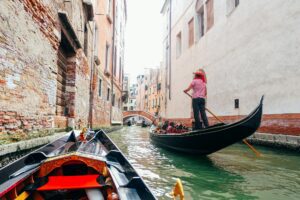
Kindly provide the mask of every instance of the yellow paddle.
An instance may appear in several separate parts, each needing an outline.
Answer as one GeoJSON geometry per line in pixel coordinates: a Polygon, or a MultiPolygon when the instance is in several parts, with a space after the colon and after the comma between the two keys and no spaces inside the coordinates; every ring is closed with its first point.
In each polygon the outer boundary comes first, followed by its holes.
{"type": "MultiPolygon", "coordinates": [[[[257,155],[255,156],[261,157],[261,153],[258,151],[251,145],[245,140],[247,139],[243,139],[243,142],[257,155]]],[[[211,115],[219,121],[219,122],[223,123],[225,122],[218,117],[212,112],[207,108],[205,108],[211,115]]],[[[192,98],[192,97],[189,93],[185,92],[186,94],[192,98]]]]}

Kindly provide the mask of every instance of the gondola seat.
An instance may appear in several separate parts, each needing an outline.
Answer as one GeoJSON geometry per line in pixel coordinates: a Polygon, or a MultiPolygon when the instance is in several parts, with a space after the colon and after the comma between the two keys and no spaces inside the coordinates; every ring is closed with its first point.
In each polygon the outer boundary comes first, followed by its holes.
{"type": "Polygon", "coordinates": [[[50,176],[49,175],[47,183],[43,185],[36,190],[40,191],[59,190],[68,189],[81,189],[96,188],[100,188],[104,186],[105,185],[100,184],[97,179],[98,179],[99,175],[83,175],[81,176],[50,176]]]}

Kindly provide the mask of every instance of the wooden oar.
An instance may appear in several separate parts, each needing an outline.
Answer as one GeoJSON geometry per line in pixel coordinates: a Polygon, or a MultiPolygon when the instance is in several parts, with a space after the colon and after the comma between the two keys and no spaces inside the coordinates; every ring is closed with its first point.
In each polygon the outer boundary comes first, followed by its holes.
{"type": "MultiPolygon", "coordinates": [[[[261,153],[258,151],[251,145],[245,140],[247,139],[243,139],[243,142],[257,155],[255,156],[261,157],[261,153]]],[[[205,108],[210,114],[220,122],[222,123],[226,123],[218,117],[212,112],[207,108],[205,108]]],[[[192,97],[189,93],[185,92],[186,94],[192,98],[192,97]]]]}

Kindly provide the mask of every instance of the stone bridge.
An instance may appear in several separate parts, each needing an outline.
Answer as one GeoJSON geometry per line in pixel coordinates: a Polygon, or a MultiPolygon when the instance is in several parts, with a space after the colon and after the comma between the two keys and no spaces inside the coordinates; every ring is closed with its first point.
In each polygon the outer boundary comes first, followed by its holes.
{"type": "Polygon", "coordinates": [[[129,118],[132,117],[136,116],[140,116],[152,122],[153,121],[154,121],[156,117],[150,113],[143,111],[123,111],[123,121],[124,121],[129,118]]]}

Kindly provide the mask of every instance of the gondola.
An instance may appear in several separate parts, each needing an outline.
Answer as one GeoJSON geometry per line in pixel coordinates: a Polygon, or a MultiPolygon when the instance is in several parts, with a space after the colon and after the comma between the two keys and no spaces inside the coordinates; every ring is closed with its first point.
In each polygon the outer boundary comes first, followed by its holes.
{"type": "Polygon", "coordinates": [[[1,169],[0,172],[0,200],[21,199],[36,199],[41,200],[60,199],[99,200],[103,199],[112,200],[134,200],[147,199],[151,200],[156,198],[136,171],[117,147],[103,131],[99,130],[94,132],[90,131],[87,136],[88,140],[80,140],[79,132],[73,132],[45,146],[1,169]]]}
{"type": "Polygon", "coordinates": [[[144,128],[147,127],[146,121],[144,120],[143,119],[141,126],[142,127],[144,128]]]}
{"type": "Polygon", "coordinates": [[[167,133],[165,134],[161,133],[157,133],[156,128],[152,127],[150,130],[150,137],[152,142],[157,145],[161,147],[176,151],[193,154],[206,155],[210,154],[229,146],[246,138],[252,135],[259,128],[261,121],[262,117],[263,105],[263,98],[262,96],[260,103],[255,110],[243,119],[237,122],[230,124],[219,124],[203,129],[181,133],[167,133]]]}

